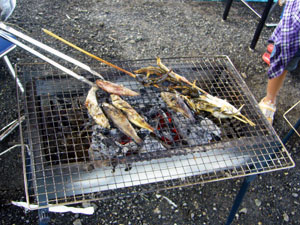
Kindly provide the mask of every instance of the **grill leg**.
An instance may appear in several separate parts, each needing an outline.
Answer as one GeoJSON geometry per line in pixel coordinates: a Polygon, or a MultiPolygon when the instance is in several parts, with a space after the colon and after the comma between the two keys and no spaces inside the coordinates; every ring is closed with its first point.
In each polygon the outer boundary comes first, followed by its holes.
{"type": "Polygon", "coordinates": [[[222,19],[223,17],[223,20],[226,20],[230,9],[232,4],[233,0],[227,0],[226,6],[224,11],[223,15],[222,19]]]}
{"type": "MultiPolygon", "coordinates": [[[[229,215],[227,219],[226,225],[230,225],[234,219],[236,213],[239,207],[242,202],[245,195],[248,189],[251,182],[255,179],[257,175],[250,175],[245,178],[241,187],[238,194],[237,195],[234,202],[229,215]]],[[[286,144],[287,142],[290,138],[295,132],[292,128],[288,133],[282,140],[283,144],[286,144]]],[[[300,118],[295,125],[294,128],[297,130],[299,128],[300,124],[300,118]]]]}
{"type": "Polygon", "coordinates": [[[257,175],[252,175],[245,177],[245,178],[241,187],[239,191],[239,192],[236,197],[233,205],[229,215],[227,219],[226,225],[230,225],[232,222],[239,207],[242,202],[243,199],[251,182],[255,179],[257,175]]]}
{"type": "MultiPolygon", "coordinates": [[[[283,144],[285,145],[290,138],[295,132],[292,128],[288,133],[282,140],[283,144]]],[[[294,127],[296,131],[299,127],[300,125],[300,118],[297,123],[296,123],[294,127]]]]}
{"type": "MultiPolygon", "coordinates": [[[[254,50],[257,42],[261,33],[262,30],[268,17],[270,11],[273,4],[274,0],[268,0],[267,4],[266,5],[260,20],[258,24],[254,35],[250,46],[250,49],[254,50]]],[[[226,6],[223,15],[223,20],[226,20],[231,6],[233,1],[234,0],[227,0],[226,6]]]]}
{"type": "Polygon", "coordinates": [[[269,13],[274,1],[272,0],[268,0],[267,4],[264,10],[261,18],[257,27],[253,38],[250,46],[250,47],[253,51],[255,47],[260,35],[263,28],[265,24],[265,22],[269,14],[269,13]]]}

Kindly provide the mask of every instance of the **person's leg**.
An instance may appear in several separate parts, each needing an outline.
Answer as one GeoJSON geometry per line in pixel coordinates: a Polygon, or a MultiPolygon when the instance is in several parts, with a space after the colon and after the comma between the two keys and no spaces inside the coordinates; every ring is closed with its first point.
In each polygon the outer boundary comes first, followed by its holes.
{"type": "Polygon", "coordinates": [[[276,103],[276,98],[279,92],[281,87],[282,87],[284,80],[288,71],[286,70],[284,70],[282,74],[279,76],[268,80],[267,88],[267,92],[266,96],[263,100],[265,101],[263,102],[274,104],[276,103]]]}
{"type": "Polygon", "coordinates": [[[272,124],[273,122],[274,116],[276,109],[276,98],[283,84],[285,78],[288,71],[287,70],[283,70],[285,71],[279,76],[268,80],[267,88],[267,92],[265,97],[260,101],[259,106],[262,112],[270,123],[272,124]]]}

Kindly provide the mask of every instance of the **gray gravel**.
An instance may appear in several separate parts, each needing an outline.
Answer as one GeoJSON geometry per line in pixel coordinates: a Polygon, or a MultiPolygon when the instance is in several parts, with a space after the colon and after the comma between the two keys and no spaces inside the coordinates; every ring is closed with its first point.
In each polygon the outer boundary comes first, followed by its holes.
{"type": "MultiPolygon", "coordinates": [[[[228,55],[237,69],[243,76],[247,84],[257,100],[263,97],[265,92],[267,66],[260,57],[266,49],[268,39],[274,28],[264,28],[256,47],[255,51],[249,51],[249,46],[258,22],[258,18],[239,2],[234,2],[226,22],[221,20],[225,4],[221,2],[209,2],[170,0],[145,1],[141,0],[89,0],[85,1],[75,0],[69,1],[51,0],[20,0],[14,13],[8,22],[22,29],[31,36],[80,60],[89,63],[96,62],[56,41],[42,32],[40,28],[46,28],[106,60],[120,60],[162,57],[176,57],[206,55],[228,55]]],[[[225,222],[237,191],[244,179],[234,179],[189,187],[139,195],[131,197],[110,199],[92,203],[96,210],[95,215],[89,216],[68,213],[60,214],[50,214],[52,224],[221,224],[225,222]],[[171,200],[177,207],[166,200],[171,200]]],[[[296,163],[296,168],[261,175],[253,182],[235,219],[234,224],[300,224],[299,207],[300,202],[299,138],[295,136],[286,145],[296,163]]],[[[25,201],[21,156],[20,149],[15,149],[0,158],[0,224],[33,224],[38,222],[37,211],[27,212],[10,204],[11,200],[25,201]]],[[[278,110],[275,117],[274,128],[282,138],[289,128],[281,115],[299,100],[300,93],[299,70],[289,75],[278,100],[278,110]]],[[[0,91],[0,128],[17,117],[15,84],[1,62],[0,91]]],[[[8,55],[13,63],[41,62],[19,48],[8,55]]],[[[20,142],[19,131],[17,130],[0,143],[1,151],[14,144],[20,142]]],[[[277,22],[282,8],[277,7],[270,18],[270,22],[277,22]]],[[[299,115],[299,108],[291,111],[290,118],[294,123],[299,115]]],[[[265,3],[251,3],[260,13],[263,9],[265,3]]]]}

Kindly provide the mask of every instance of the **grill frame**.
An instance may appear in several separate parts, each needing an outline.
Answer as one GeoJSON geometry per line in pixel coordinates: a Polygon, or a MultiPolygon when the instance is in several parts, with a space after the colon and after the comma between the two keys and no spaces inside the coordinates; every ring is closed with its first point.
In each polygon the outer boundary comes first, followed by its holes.
{"type": "MultiPolygon", "coordinates": [[[[161,174],[159,179],[149,178],[128,181],[129,185],[124,181],[123,187],[118,187],[118,182],[108,185],[112,189],[104,190],[97,189],[92,185],[86,188],[75,188],[75,183],[81,185],[82,181],[96,180],[98,183],[100,179],[90,179],[93,175],[87,179],[78,179],[77,175],[85,175],[79,171],[84,170],[91,174],[84,159],[83,162],[71,163],[57,168],[52,165],[48,169],[43,160],[35,161],[40,157],[34,149],[39,148],[40,136],[31,130],[39,131],[39,122],[35,124],[31,122],[37,118],[32,118],[27,106],[26,121],[28,131],[23,132],[23,126],[20,127],[21,135],[25,185],[27,204],[37,203],[39,208],[44,208],[50,205],[63,205],[108,198],[174,188],[241,177],[295,167],[292,159],[274,130],[259,110],[255,99],[242,78],[230,60],[228,56],[201,56],[197,57],[161,59],[163,63],[176,72],[177,64],[190,65],[200,62],[205,62],[225,66],[226,72],[235,82],[243,99],[236,102],[247,102],[246,106],[254,111],[249,113],[252,120],[255,115],[260,123],[258,125],[263,132],[253,138],[252,129],[248,128],[250,137],[234,137],[229,141],[228,136],[225,140],[206,145],[194,147],[196,148],[187,147],[186,151],[191,154],[174,154],[175,159],[161,163],[158,157],[156,164],[152,161],[140,166],[135,165],[133,169],[144,167],[144,177],[151,173],[155,178],[155,172],[169,171],[169,177],[161,174]],[[173,177],[172,172],[177,167],[168,168],[169,163],[177,162],[176,157],[186,164],[180,168],[197,167],[197,172],[190,171],[178,172],[173,177]],[[234,165],[231,159],[251,160],[242,166],[234,165]],[[153,171],[146,166],[162,165],[163,169],[156,169],[152,167],[153,171]],[[54,170],[59,170],[58,174],[62,174],[62,178],[56,177],[54,170]],[[226,155],[233,153],[234,157],[226,159],[226,155]],[[221,162],[212,158],[225,157],[221,162]],[[37,164],[41,165],[42,169],[37,170],[37,164]],[[32,152],[26,151],[26,144],[32,152]],[[45,175],[48,171],[54,175],[45,175]],[[70,183],[72,187],[65,185],[65,183],[70,183]],[[234,168],[226,167],[227,163],[234,168]],[[69,178],[63,176],[69,173],[69,178]],[[252,144],[256,140],[259,144],[252,144]],[[199,167],[199,160],[203,162],[199,167]],[[228,152],[223,152],[224,147],[228,152]],[[204,172],[199,171],[204,168],[204,172]],[[65,169],[70,171],[65,173],[65,169]],[[248,151],[248,157],[245,156],[248,151]],[[72,179],[77,181],[73,183],[72,179]]],[[[41,66],[48,69],[44,71],[33,69],[33,74],[42,72],[62,78],[67,77],[47,64],[17,64],[17,74],[24,78],[25,83],[30,82],[24,68],[33,68],[41,66]]],[[[115,64],[127,69],[133,67],[138,68],[144,66],[155,65],[155,59],[140,60],[117,62],[115,64]]],[[[95,71],[99,72],[107,79],[114,82],[115,76],[108,79],[107,75],[113,71],[120,76],[127,76],[104,65],[97,65],[95,71]]],[[[216,97],[219,91],[235,93],[236,89],[224,86],[211,89],[207,86],[203,88],[216,97]]],[[[19,109],[22,108],[19,93],[18,95],[19,109]]],[[[138,159],[134,158],[129,163],[138,163],[138,159]]],[[[232,97],[229,95],[224,97],[230,102],[232,97]]],[[[115,179],[116,174],[106,176],[115,179]]],[[[140,172],[133,173],[133,176],[139,176],[140,172]]],[[[82,84],[83,89],[88,90],[86,85],[82,84]]],[[[204,76],[201,69],[198,75],[204,76]]],[[[250,126],[243,123],[242,128],[250,126]]],[[[44,94],[48,91],[38,90],[44,94]]],[[[194,65],[197,69],[201,67],[194,65]]],[[[95,79],[90,75],[90,79],[95,79]]],[[[103,169],[102,164],[99,169],[103,169]]]]}

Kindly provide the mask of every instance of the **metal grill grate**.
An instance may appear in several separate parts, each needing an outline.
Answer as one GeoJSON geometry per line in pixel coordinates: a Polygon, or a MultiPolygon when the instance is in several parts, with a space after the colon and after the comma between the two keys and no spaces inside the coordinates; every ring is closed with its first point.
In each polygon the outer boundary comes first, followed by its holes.
{"type": "MultiPolygon", "coordinates": [[[[243,105],[242,113],[256,124],[254,128],[235,119],[223,119],[221,122],[205,112],[196,116],[196,122],[192,123],[181,115],[168,108],[160,99],[158,89],[143,86],[130,77],[116,70],[100,64],[95,65],[93,69],[101,74],[108,80],[125,86],[140,93],[140,96],[123,98],[129,103],[163,136],[158,140],[142,129],[137,129],[137,133],[145,141],[141,148],[128,138],[123,135],[114,127],[109,131],[105,131],[95,125],[90,117],[84,104],[89,87],[46,64],[26,64],[18,65],[18,72],[25,80],[25,95],[21,102],[24,106],[27,121],[23,141],[29,146],[30,152],[24,151],[24,165],[26,169],[25,177],[28,203],[36,203],[40,207],[46,207],[50,204],[66,204],[159,190],[239,177],[257,173],[268,172],[293,167],[294,163],[278,137],[260,112],[255,100],[227,56],[206,57],[161,59],[164,63],[175,72],[186,77],[190,81],[197,80],[200,87],[212,95],[225,99],[238,108],[243,105]],[[113,157],[108,153],[116,149],[113,157]]],[[[146,66],[156,66],[156,60],[141,60],[137,61],[116,62],[115,64],[129,71],[133,71],[146,66]]],[[[98,90],[98,102],[108,101],[108,94],[98,90]]],[[[84,71],[77,70],[76,72],[93,81],[97,79],[84,71]]]]}

